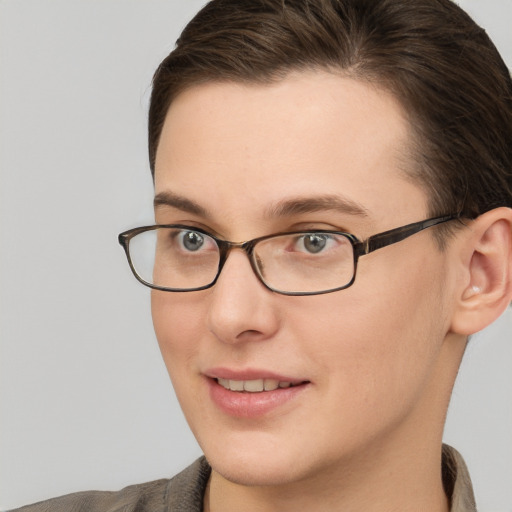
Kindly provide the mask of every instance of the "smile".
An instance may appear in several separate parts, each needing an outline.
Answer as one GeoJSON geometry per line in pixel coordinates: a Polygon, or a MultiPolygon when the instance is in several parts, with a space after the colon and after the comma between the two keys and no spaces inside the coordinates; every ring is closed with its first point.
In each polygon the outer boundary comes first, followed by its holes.
{"type": "Polygon", "coordinates": [[[228,390],[241,392],[256,393],[267,391],[273,391],[280,388],[282,389],[292,387],[294,384],[290,382],[275,380],[277,379],[265,379],[243,380],[234,380],[218,378],[217,381],[222,387],[228,390]]]}
{"type": "Polygon", "coordinates": [[[232,417],[248,419],[255,419],[265,417],[276,410],[283,411],[282,407],[293,407],[293,403],[298,404],[297,400],[312,387],[312,382],[278,375],[268,375],[260,378],[261,372],[253,371],[247,371],[241,372],[225,370],[211,372],[206,380],[208,385],[210,400],[225,414],[232,417]],[[218,373],[214,376],[210,374],[218,373]],[[221,373],[222,377],[217,374],[221,373]]]}

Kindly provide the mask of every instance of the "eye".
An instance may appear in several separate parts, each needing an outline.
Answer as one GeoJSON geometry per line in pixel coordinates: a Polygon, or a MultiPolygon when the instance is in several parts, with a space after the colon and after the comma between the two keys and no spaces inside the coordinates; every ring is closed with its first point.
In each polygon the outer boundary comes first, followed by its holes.
{"type": "Polygon", "coordinates": [[[317,233],[304,234],[306,235],[301,236],[297,243],[299,250],[303,248],[308,252],[312,254],[316,254],[324,250],[327,246],[332,237],[329,236],[329,235],[317,233]]]}
{"type": "Polygon", "coordinates": [[[182,246],[188,251],[195,252],[199,250],[204,245],[205,241],[205,237],[201,233],[194,231],[181,231],[178,237],[182,246]]]}

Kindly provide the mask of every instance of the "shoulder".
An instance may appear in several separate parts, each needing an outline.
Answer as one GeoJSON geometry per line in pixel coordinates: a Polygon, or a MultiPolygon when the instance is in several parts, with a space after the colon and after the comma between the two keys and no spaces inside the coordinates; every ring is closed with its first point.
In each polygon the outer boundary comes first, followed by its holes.
{"type": "Polygon", "coordinates": [[[444,444],[442,454],[442,472],[443,482],[446,494],[451,500],[451,512],[476,512],[476,507],[474,494],[471,481],[467,467],[461,454],[456,450],[450,446],[444,444]]]}
{"type": "Polygon", "coordinates": [[[70,494],[22,507],[10,512],[153,512],[158,512],[178,510],[185,512],[200,512],[202,508],[202,500],[211,469],[204,458],[200,458],[193,464],[171,479],[163,479],[129,486],[119,491],[89,491],[70,494]]]}
{"type": "Polygon", "coordinates": [[[114,492],[106,491],[91,491],[74,493],[23,507],[12,512],[105,512],[123,511],[123,512],[152,510],[156,511],[164,510],[166,491],[170,480],[163,479],[151,482],[129,486],[119,491],[114,492]]]}

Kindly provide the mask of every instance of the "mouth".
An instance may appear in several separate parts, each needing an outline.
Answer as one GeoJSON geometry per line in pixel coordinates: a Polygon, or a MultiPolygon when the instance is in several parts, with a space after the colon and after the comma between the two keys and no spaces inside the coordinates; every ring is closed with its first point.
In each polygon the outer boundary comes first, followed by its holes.
{"type": "Polygon", "coordinates": [[[225,389],[231,391],[253,393],[259,393],[269,391],[274,391],[278,389],[285,389],[307,383],[307,381],[297,382],[296,383],[289,381],[281,381],[276,379],[266,378],[247,380],[234,380],[230,379],[216,378],[217,383],[225,389]]]}
{"type": "Polygon", "coordinates": [[[249,419],[255,419],[265,417],[277,410],[282,411],[287,410],[295,404],[301,403],[299,397],[304,395],[311,386],[311,381],[295,379],[266,372],[252,371],[239,372],[227,370],[218,370],[210,373],[207,380],[209,384],[210,397],[213,403],[224,413],[233,417],[249,419]]]}

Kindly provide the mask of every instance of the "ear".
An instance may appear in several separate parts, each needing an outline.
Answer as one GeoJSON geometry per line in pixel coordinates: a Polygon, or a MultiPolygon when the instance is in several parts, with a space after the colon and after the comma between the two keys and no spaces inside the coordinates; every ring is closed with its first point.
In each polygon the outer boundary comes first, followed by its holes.
{"type": "Polygon", "coordinates": [[[501,207],[484,213],[471,223],[462,239],[460,247],[461,276],[460,285],[457,289],[457,301],[452,318],[451,331],[463,335],[471,335],[483,329],[499,317],[512,300],[512,208],[501,207]]]}

